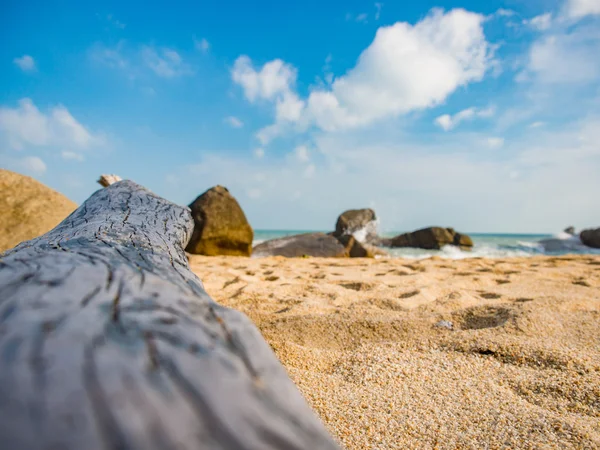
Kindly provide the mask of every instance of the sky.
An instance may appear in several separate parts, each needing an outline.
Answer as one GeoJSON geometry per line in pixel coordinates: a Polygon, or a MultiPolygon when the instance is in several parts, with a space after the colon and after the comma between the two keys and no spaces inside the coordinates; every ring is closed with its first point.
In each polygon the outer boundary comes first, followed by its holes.
{"type": "Polygon", "coordinates": [[[337,215],[348,208],[375,208],[382,231],[404,231],[432,225],[449,226],[467,232],[554,233],[571,224],[579,228],[600,226],[600,0],[378,1],[240,1],[100,2],[7,0],[0,8],[0,167],[32,176],[80,204],[100,187],[95,183],[101,173],[114,173],[137,182],[176,203],[188,204],[213,185],[222,184],[237,198],[254,229],[333,230],[337,215]]]}

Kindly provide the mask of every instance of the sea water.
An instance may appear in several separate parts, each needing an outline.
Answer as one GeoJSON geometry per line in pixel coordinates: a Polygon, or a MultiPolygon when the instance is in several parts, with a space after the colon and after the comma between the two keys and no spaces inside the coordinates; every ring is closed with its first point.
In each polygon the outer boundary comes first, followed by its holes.
{"type": "MultiPolygon", "coordinates": [[[[558,233],[554,235],[546,234],[501,234],[479,233],[466,233],[472,238],[474,245],[473,250],[465,251],[453,246],[446,246],[440,250],[426,250],[410,248],[386,249],[391,256],[414,259],[421,259],[436,256],[452,259],[460,259],[478,257],[494,258],[521,257],[540,255],[589,254],[600,254],[600,249],[593,249],[582,245],[578,237],[569,235],[565,233],[558,233]]],[[[297,230],[255,230],[254,245],[272,239],[299,234],[317,231],[297,230]]],[[[400,232],[386,232],[381,234],[382,237],[392,237],[402,233],[400,232]]]]}

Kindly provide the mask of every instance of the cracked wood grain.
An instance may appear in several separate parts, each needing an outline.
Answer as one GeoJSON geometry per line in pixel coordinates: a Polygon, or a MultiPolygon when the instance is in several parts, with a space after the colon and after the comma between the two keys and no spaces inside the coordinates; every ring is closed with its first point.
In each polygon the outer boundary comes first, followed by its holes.
{"type": "Polygon", "coordinates": [[[318,418],[312,412],[254,325],[242,313],[222,307],[209,297],[199,279],[190,271],[184,251],[194,224],[188,209],[172,204],[131,181],[119,181],[94,194],[50,233],[22,244],[0,256],[0,440],[4,449],[203,449],[218,450],[337,449],[318,418]]]}

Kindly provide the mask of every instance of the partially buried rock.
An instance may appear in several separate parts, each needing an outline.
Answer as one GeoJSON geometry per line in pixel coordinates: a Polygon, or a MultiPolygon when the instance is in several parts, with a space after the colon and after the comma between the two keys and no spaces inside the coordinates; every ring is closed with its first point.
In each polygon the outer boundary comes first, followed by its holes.
{"type": "Polygon", "coordinates": [[[581,242],[585,245],[589,247],[596,248],[600,248],[600,227],[595,229],[588,229],[581,231],[580,236],[581,242]]]}
{"type": "Polygon", "coordinates": [[[354,235],[357,233],[364,233],[364,236],[359,237],[359,240],[366,242],[376,237],[376,217],[375,212],[371,209],[359,209],[355,210],[348,210],[344,212],[338,217],[334,234],[337,238],[344,235],[354,235]]]}
{"type": "Polygon", "coordinates": [[[222,186],[217,186],[208,190],[196,199],[190,206],[191,211],[195,224],[192,237],[186,249],[188,253],[212,256],[222,255],[241,256],[250,256],[252,251],[253,231],[244,213],[236,199],[229,193],[228,189],[222,186]]]}
{"type": "Polygon", "coordinates": [[[343,245],[346,251],[347,256],[354,258],[373,258],[376,256],[387,256],[388,254],[383,250],[372,245],[366,244],[359,241],[353,236],[349,235],[344,235],[337,238],[339,242],[343,245]]]}
{"type": "Polygon", "coordinates": [[[438,250],[447,245],[453,245],[468,249],[474,245],[471,239],[468,235],[455,232],[453,228],[429,227],[409,233],[402,234],[390,239],[384,239],[380,240],[379,244],[385,246],[396,248],[408,247],[426,249],[438,250]]]}
{"type": "Polygon", "coordinates": [[[573,236],[576,235],[576,232],[574,227],[572,226],[566,227],[563,231],[568,234],[573,235],[573,236]]]}
{"type": "Polygon", "coordinates": [[[308,233],[275,239],[264,242],[253,248],[253,256],[263,257],[270,256],[299,257],[309,256],[314,257],[346,257],[346,250],[342,244],[333,236],[322,233],[308,233]]]}

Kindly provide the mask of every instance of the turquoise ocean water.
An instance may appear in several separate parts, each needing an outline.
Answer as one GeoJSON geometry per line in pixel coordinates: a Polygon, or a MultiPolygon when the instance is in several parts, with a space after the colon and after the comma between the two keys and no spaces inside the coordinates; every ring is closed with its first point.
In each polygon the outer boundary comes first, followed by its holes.
{"type": "MultiPolygon", "coordinates": [[[[515,257],[523,257],[537,255],[591,254],[600,254],[600,250],[590,248],[582,245],[577,237],[570,236],[565,233],[559,233],[555,235],[543,234],[504,234],[466,233],[473,238],[474,246],[471,251],[464,251],[452,246],[448,246],[438,251],[406,248],[398,249],[387,249],[392,256],[407,258],[420,259],[436,255],[452,259],[460,259],[472,257],[488,257],[492,258],[515,257]]],[[[306,230],[255,230],[254,244],[281,237],[310,232],[306,230]]],[[[380,234],[385,237],[391,237],[399,234],[402,232],[387,232],[380,234]]]]}

